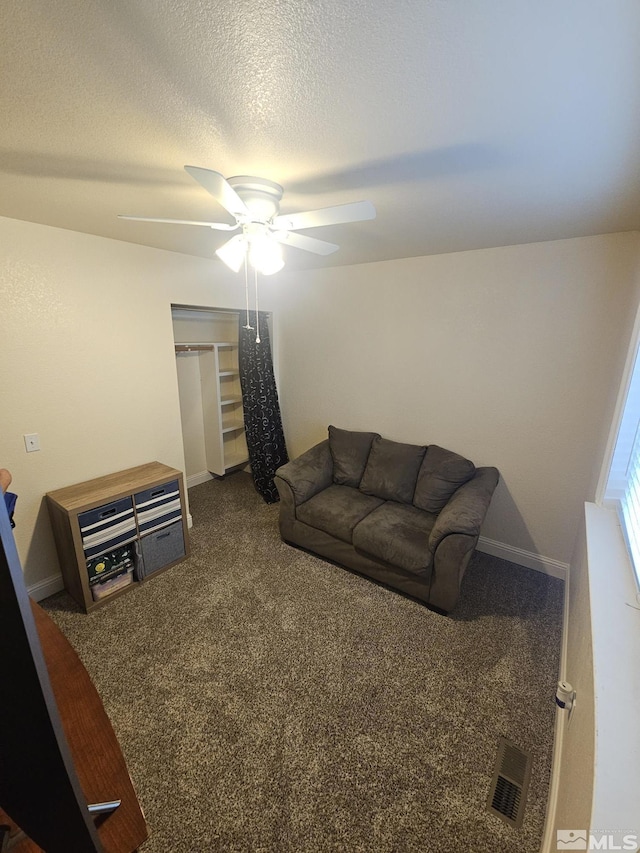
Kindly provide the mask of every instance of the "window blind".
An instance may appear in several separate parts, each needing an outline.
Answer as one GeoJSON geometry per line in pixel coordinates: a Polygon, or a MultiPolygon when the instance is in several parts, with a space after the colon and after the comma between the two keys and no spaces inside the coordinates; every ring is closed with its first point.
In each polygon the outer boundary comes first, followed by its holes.
{"type": "Polygon", "coordinates": [[[640,361],[637,352],[625,401],[605,494],[605,500],[613,504],[618,508],[623,529],[631,557],[638,586],[640,589],[640,361]]]}

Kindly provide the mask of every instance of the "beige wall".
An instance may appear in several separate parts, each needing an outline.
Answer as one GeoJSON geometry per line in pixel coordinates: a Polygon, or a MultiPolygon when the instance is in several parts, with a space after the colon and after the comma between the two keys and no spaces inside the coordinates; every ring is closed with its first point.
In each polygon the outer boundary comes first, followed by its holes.
{"type": "MultiPolygon", "coordinates": [[[[279,275],[263,281],[260,306],[276,312],[274,340],[285,429],[292,456],[324,437],[328,422],[354,429],[374,429],[396,440],[436,442],[466,454],[478,464],[497,464],[503,476],[483,532],[490,539],[568,563],[583,501],[591,496],[597,476],[592,460],[601,458],[617,385],[621,328],[627,324],[639,235],[614,235],[279,275]]],[[[1,385],[0,463],[12,469],[20,498],[16,538],[30,585],[58,572],[43,497],[46,491],[156,458],[184,470],[170,303],[239,308],[243,289],[220,263],[13,220],[0,219],[1,385]],[[43,450],[26,455],[22,434],[39,432],[43,450]]]]}
{"type": "Polygon", "coordinates": [[[583,502],[591,497],[597,478],[593,460],[601,460],[621,368],[619,331],[627,322],[639,243],[637,232],[359,265],[284,276],[279,279],[280,367],[284,423],[291,456],[325,437],[328,423],[351,429],[373,429],[390,438],[418,443],[435,442],[466,455],[479,464],[495,464],[503,474],[483,531],[486,538],[566,563],[570,560],[583,502]]]}
{"type": "MultiPolygon", "coordinates": [[[[184,470],[184,464],[170,303],[241,308],[244,290],[221,263],[25,222],[0,218],[0,407],[0,465],[12,469],[18,500],[16,538],[28,585],[34,585],[59,572],[43,496],[47,491],[156,459],[184,470]],[[42,451],[26,454],[22,434],[34,432],[40,435],[42,451]]],[[[267,292],[264,307],[269,309],[267,292]]]]}

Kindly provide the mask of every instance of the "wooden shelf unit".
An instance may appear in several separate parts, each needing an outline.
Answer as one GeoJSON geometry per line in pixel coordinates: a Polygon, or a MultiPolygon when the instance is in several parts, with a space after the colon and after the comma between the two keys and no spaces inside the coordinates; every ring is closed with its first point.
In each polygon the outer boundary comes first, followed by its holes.
{"type": "MultiPolygon", "coordinates": [[[[159,462],[152,462],[53,491],[46,495],[65,587],[80,606],[88,613],[104,605],[148,579],[134,579],[132,583],[111,593],[98,601],[93,599],[87,568],[87,561],[79,517],[85,513],[125,498],[131,498],[134,509],[135,529],[131,539],[135,544],[138,551],[151,536],[159,536],[180,522],[184,546],[183,552],[179,557],[152,569],[151,578],[190,556],[185,493],[182,472],[159,462]],[[177,480],[180,503],[180,516],[165,524],[161,522],[152,529],[141,528],[140,507],[135,495],[164,486],[177,480]]],[[[121,543],[104,551],[122,547],[121,543]]]]}

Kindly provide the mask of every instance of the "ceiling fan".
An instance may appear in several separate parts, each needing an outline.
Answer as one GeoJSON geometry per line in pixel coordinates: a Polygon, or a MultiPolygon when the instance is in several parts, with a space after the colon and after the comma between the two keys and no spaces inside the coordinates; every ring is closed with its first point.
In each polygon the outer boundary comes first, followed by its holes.
{"type": "Polygon", "coordinates": [[[286,245],[320,255],[328,255],[339,249],[338,245],[295,232],[311,228],[375,219],[376,213],[373,203],[366,201],[349,203],[312,211],[288,214],[279,214],[279,203],[283,194],[283,188],[275,182],[260,177],[238,176],[226,179],[217,171],[186,165],[185,170],[235,218],[235,224],[207,221],[157,218],[119,214],[122,219],[203,226],[222,231],[242,230],[221,246],[216,253],[231,269],[238,272],[246,259],[257,272],[268,275],[279,271],[284,266],[281,245],[286,245]]]}

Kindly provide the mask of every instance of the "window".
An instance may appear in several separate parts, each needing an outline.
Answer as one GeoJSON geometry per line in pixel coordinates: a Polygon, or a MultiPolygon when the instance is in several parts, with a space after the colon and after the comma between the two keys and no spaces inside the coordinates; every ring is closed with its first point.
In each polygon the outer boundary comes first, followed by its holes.
{"type": "Polygon", "coordinates": [[[619,512],[623,531],[625,535],[636,577],[636,581],[640,589],[640,361],[638,344],[639,336],[636,329],[633,357],[629,359],[619,403],[619,425],[604,494],[604,504],[616,508],[619,512]]]}

